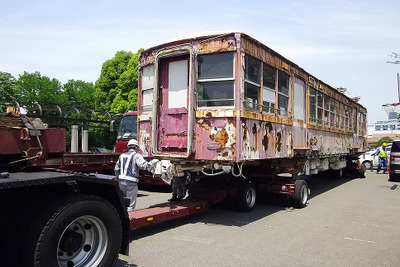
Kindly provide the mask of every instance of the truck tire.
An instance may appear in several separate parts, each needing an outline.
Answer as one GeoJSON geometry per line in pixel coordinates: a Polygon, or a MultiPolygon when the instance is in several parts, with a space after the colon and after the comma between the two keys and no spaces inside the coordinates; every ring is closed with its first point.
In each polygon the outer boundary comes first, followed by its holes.
{"type": "Polygon", "coordinates": [[[121,220],[117,211],[108,201],[97,196],[84,194],[75,194],[59,199],[45,208],[37,215],[32,223],[24,245],[24,266],[113,266],[117,259],[122,240],[122,227],[121,220]]]}
{"type": "Polygon", "coordinates": [[[361,166],[361,170],[359,170],[358,176],[361,178],[366,178],[367,174],[367,170],[366,165],[362,164],[361,166]]]}
{"type": "Polygon", "coordinates": [[[253,183],[249,181],[246,181],[239,184],[237,191],[238,190],[236,198],[236,208],[240,211],[248,212],[252,210],[254,208],[256,200],[256,191],[255,187],[253,183]]]}
{"type": "Polygon", "coordinates": [[[298,208],[304,208],[307,204],[309,193],[309,189],[307,184],[305,180],[296,180],[295,183],[295,191],[293,195],[292,193],[292,203],[293,207],[298,208]]]}
{"type": "Polygon", "coordinates": [[[364,165],[367,170],[371,170],[372,172],[373,169],[372,162],[369,161],[365,161],[361,164],[364,165]]]}

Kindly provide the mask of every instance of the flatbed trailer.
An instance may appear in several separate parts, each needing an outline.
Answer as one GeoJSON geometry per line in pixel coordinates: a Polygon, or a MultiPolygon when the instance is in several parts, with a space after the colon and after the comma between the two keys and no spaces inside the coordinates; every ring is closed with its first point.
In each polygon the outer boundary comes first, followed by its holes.
{"type": "Polygon", "coordinates": [[[140,209],[133,211],[128,212],[129,216],[131,230],[137,229],[146,226],[154,225],[155,224],[172,220],[203,212],[209,209],[211,205],[210,201],[206,200],[195,200],[190,199],[179,202],[167,202],[148,207],[144,209],[140,209]]]}

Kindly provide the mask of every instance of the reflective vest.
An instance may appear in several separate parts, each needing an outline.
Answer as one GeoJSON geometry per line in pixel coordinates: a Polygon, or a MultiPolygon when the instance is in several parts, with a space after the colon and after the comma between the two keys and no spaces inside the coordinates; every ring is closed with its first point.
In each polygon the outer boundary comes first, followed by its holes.
{"type": "Polygon", "coordinates": [[[118,178],[128,180],[134,182],[138,182],[139,178],[138,180],[139,171],[136,165],[135,159],[134,158],[137,153],[135,152],[126,152],[128,153],[121,154],[119,159],[120,169],[120,174],[118,178]]]}
{"type": "Polygon", "coordinates": [[[384,150],[383,147],[380,147],[380,150],[379,157],[384,158],[388,157],[386,155],[386,147],[384,150]]]}

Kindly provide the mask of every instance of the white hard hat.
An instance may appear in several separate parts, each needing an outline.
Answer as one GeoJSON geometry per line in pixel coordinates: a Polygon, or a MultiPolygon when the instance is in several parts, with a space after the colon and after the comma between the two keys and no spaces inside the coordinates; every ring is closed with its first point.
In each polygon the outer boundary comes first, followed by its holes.
{"type": "Polygon", "coordinates": [[[138,148],[139,145],[137,140],[136,139],[133,139],[129,140],[129,141],[127,145],[127,147],[133,147],[137,146],[138,148]]]}

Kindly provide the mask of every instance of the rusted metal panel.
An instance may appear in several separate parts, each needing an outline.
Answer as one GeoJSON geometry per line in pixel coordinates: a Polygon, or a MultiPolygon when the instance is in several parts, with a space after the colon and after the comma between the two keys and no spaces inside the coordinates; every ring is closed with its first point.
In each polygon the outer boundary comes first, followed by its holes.
{"type": "Polygon", "coordinates": [[[196,118],[195,135],[194,149],[196,159],[207,160],[225,160],[232,161],[235,159],[236,141],[236,121],[232,118],[218,118],[209,117],[205,118],[196,118]]]}
{"type": "Polygon", "coordinates": [[[352,135],[338,134],[333,132],[329,132],[309,129],[308,132],[308,145],[309,145],[313,155],[324,156],[350,154],[354,148],[355,143],[352,135]]]}
{"type": "Polygon", "coordinates": [[[242,118],[241,121],[241,134],[240,138],[242,138],[241,156],[241,160],[254,160],[267,159],[291,157],[293,154],[293,145],[292,126],[287,125],[242,118]]]}
{"type": "Polygon", "coordinates": [[[151,156],[152,138],[151,133],[152,133],[151,129],[152,125],[151,126],[151,121],[146,119],[141,119],[143,118],[139,117],[139,122],[140,126],[138,134],[138,143],[144,157],[149,157],[151,156]]]}

